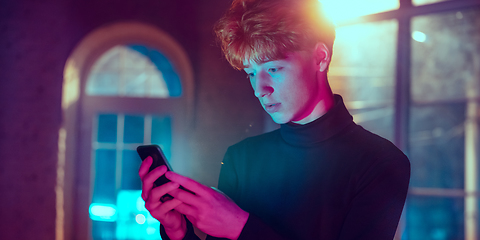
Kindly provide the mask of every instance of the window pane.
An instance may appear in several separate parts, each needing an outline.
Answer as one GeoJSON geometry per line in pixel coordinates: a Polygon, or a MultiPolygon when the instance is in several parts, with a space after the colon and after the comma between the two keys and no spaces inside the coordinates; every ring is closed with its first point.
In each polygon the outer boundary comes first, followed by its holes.
{"type": "Polygon", "coordinates": [[[92,223],[92,234],[93,240],[115,239],[115,237],[116,223],[114,222],[94,221],[92,223]]]}
{"type": "Polygon", "coordinates": [[[115,46],[106,52],[100,57],[92,68],[92,71],[101,71],[99,72],[110,71],[117,72],[119,69],[122,56],[121,46],[115,46]]]}
{"type": "Polygon", "coordinates": [[[360,121],[360,125],[365,125],[367,129],[388,138],[392,139],[393,131],[393,110],[395,67],[397,30],[398,28],[396,20],[391,20],[373,23],[360,24],[338,28],[336,40],[333,52],[333,57],[329,72],[329,81],[332,87],[333,91],[342,95],[350,111],[356,112],[360,114],[356,117],[356,121],[360,121]],[[378,113],[386,114],[382,116],[378,113]]]}
{"type": "Polygon", "coordinates": [[[172,89],[172,94],[169,93],[169,90],[163,77],[163,76],[162,72],[158,71],[158,69],[154,69],[150,72],[149,73],[147,83],[147,95],[154,97],[166,97],[170,95],[173,96],[180,96],[181,94],[181,89],[179,93],[178,90],[172,89]]]}
{"type": "Polygon", "coordinates": [[[111,114],[100,114],[98,117],[98,125],[97,140],[98,142],[107,143],[115,143],[117,139],[117,115],[111,114]]]}
{"type": "Polygon", "coordinates": [[[393,20],[384,22],[360,24],[338,28],[336,40],[333,52],[333,57],[329,72],[329,79],[335,90],[345,96],[346,101],[366,101],[378,103],[379,102],[393,102],[396,50],[397,22],[393,20]]]}
{"type": "Polygon", "coordinates": [[[147,82],[147,73],[143,71],[130,71],[132,72],[125,73],[124,76],[126,81],[125,82],[124,89],[122,89],[123,93],[128,96],[135,97],[139,97],[146,96],[147,94],[147,90],[146,86],[147,82]]]}
{"type": "Polygon", "coordinates": [[[121,189],[126,190],[137,190],[141,189],[141,183],[140,179],[138,175],[138,170],[141,164],[141,160],[138,155],[136,151],[130,150],[124,150],[123,153],[122,166],[122,170],[121,189]]]}
{"type": "Polygon", "coordinates": [[[151,143],[160,145],[167,159],[170,159],[171,155],[171,149],[170,151],[171,143],[171,119],[168,117],[153,116],[152,119],[152,136],[151,143]]]}
{"type": "Polygon", "coordinates": [[[478,72],[478,66],[480,66],[480,30],[480,8],[423,16],[413,18],[412,23],[412,60],[411,65],[412,83],[411,87],[413,100],[419,102],[455,99],[463,99],[469,94],[473,97],[480,95],[478,72]]]}
{"type": "Polygon", "coordinates": [[[103,71],[96,74],[91,77],[87,86],[86,92],[90,95],[94,95],[111,96],[119,94],[119,87],[118,80],[120,76],[117,72],[107,71],[103,71]]]}
{"type": "Polygon", "coordinates": [[[363,127],[368,130],[374,132],[379,135],[392,141],[393,141],[393,107],[387,107],[385,108],[375,108],[369,109],[351,110],[350,112],[353,116],[355,122],[363,127]]]}
{"type": "Polygon", "coordinates": [[[170,96],[177,97],[181,96],[182,92],[181,83],[177,73],[176,72],[173,67],[169,60],[162,54],[156,50],[152,50],[151,52],[150,50],[150,56],[151,60],[159,71],[162,72],[164,81],[167,85],[168,89],[170,93],[170,96]]]}
{"type": "Polygon", "coordinates": [[[129,115],[125,115],[124,126],[124,143],[143,143],[144,129],[144,117],[142,116],[129,115]]]}
{"type": "Polygon", "coordinates": [[[116,186],[115,182],[116,164],[116,154],[115,150],[110,150],[100,149],[95,151],[95,173],[92,203],[102,203],[115,204],[116,198],[116,186]]]}
{"type": "Polygon", "coordinates": [[[448,1],[450,0],[412,0],[413,5],[417,5],[415,6],[430,4],[439,2],[448,1]]]}
{"type": "Polygon", "coordinates": [[[182,93],[182,88],[179,76],[168,59],[161,53],[155,49],[140,45],[120,45],[112,48],[103,54],[95,63],[88,77],[86,91],[87,95],[118,96],[141,97],[151,97],[158,98],[179,97],[182,93]]]}
{"type": "Polygon", "coordinates": [[[465,105],[461,103],[452,103],[432,106],[420,106],[411,108],[410,131],[410,138],[409,142],[411,166],[412,170],[411,177],[411,186],[416,187],[447,188],[463,188],[464,184],[464,133],[465,105]]]}
{"type": "Polygon", "coordinates": [[[324,6],[325,11],[329,18],[335,22],[338,22],[349,19],[370,14],[378,13],[386,11],[398,9],[399,7],[399,0],[365,0],[361,1],[355,0],[319,0],[324,6]]]}
{"type": "Polygon", "coordinates": [[[138,45],[134,46],[130,45],[128,46],[123,46],[122,50],[125,57],[124,59],[123,66],[126,70],[131,71],[142,71],[152,65],[151,61],[148,58],[148,54],[149,50],[144,46],[138,45]]]}
{"type": "Polygon", "coordinates": [[[464,240],[464,226],[463,222],[464,212],[464,203],[463,198],[442,198],[434,197],[410,196],[407,202],[407,209],[406,213],[407,221],[406,232],[405,230],[406,239],[411,240],[464,240]]]}

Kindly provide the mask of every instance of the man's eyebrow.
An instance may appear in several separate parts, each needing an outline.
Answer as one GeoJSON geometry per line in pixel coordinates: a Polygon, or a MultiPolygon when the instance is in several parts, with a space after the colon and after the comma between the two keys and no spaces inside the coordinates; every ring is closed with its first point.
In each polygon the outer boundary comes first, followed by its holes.
{"type": "Polygon", "coordinates": [[[269,59],[265,57],[266,58],[261,58],[258,62],[258,64],[264,64],[268,62],[277,61],[274,59],[269,59]]]}
{"type": "MultiPolygon", "coordinates": [[[[259,64],[263,64],[267,62],[274,61],[264,57],[261,58],[256,58],[250,59],[252,62],[252,59],[255,63],[259,64]]],[[[244,64],[244,68],[248,68],[251,66],[248,64],[244,64]]],[[[249,60],[248,62],[250,62],[249,60]]]]}

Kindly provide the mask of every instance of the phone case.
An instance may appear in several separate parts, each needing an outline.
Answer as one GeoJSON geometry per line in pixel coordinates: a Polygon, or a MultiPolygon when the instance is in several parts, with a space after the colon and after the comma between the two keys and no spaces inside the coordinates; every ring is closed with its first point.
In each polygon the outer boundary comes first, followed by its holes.
{"type": "MultiPolygon", "coordinates": [[[[149,156],[151,156],[153,160],[152,164],[149,170],[150,171],[162,165],[166,165],[168,170],[168,171],[172,171],[172,169],[169,164],[166,158],[161,149],[158,145],[142,145],[137,147],[137,152],[142,160],[142,161],[148,157],[149,156]]],[[[166,183],[170,181],[163,175],[157,179],[154,183],[156,185],[153,187],[159,186],[166,183]]]]}

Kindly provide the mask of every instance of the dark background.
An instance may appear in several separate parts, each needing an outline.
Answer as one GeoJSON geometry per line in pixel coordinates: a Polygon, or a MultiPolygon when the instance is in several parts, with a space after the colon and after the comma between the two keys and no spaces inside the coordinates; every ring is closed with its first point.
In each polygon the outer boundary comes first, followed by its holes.
{"type": "MultiPolygon", "coordinates": [[[[55,188],[57,176],[58,148],[58,132],[63,120],[61,106],[63,74],[65,62],[77,44],[90,32],[106,24],[122,21],[137,21],[153,25],[171,35],[186,51],[193,67],[195,84],[194,125],[189,137],[196,166],[192,166],[192,176],[205,184],[216,185],[221,159],[228,146],[246,137],[263,132],[263,111],[254,97],[250,86],[243,73],[233,70],[223,58],[215,42],[212,28],[214,23],[228,7],[231,1],[223,0],[114,0],[0,0],[0,239],[20,239],[53,240],[56,235],[56,199],[55,188]]],[[[74,239],[67,235],[65,239],[74,239]]],[[[67,201],[73,196],[66,196],[67,201]]]]}

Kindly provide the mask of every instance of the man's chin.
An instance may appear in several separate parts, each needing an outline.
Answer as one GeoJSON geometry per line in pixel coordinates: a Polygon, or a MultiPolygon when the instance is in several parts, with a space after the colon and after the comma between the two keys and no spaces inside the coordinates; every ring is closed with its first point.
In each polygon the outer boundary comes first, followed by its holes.
{"type": "Polygon", "coordinates": [[[272,114],[270,115],[273,121],[278,124],[284,124],[289,122],[289,119],[284,118],[284,117],[272,115],[272,114]]]}

